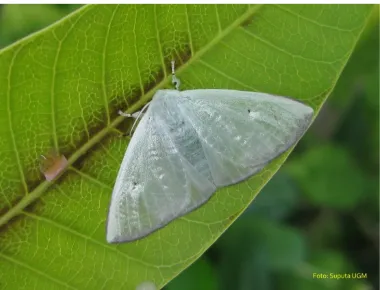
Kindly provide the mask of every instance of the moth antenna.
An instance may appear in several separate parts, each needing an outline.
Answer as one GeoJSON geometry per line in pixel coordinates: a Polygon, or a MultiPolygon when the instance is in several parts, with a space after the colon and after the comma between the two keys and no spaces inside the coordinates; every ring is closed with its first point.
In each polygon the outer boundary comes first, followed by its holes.
{"type": "Polygon", "coordinates": [[[179,79],[176,77],[175,72],[175,61],[173,60],[171,61],[172,75],[172,82],[175,86],[176,90],[179,90],[180,83],[181,83],[179,79]]]}

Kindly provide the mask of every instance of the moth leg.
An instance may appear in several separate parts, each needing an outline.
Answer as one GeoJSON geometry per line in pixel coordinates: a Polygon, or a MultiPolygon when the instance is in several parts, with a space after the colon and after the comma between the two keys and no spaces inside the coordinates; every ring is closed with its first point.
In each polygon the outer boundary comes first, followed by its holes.
{"type": "Polygon", "coordinates": [[[134,123],[133,124],[129,134],[126,135],[131,135],[132,132],[136,125],[138,120],[143,117],[144,113],[142,112],[146,111],[150,103],[149,101],[147,104],[145,104],[143,108],[139,111],[135,112],[132,114],[125,113],[120,110],[118,111],[119,115],[127,117],[131,117],[135,119],[134,123]]]}
{"type": "Polygon", "coordinates": [[[135,119],[138,118],[141,111],[138,111],[132,114],[125,113],[120,110],[119,109],[118,114],[125,117],[130,117],[135,119]]]}
{"type": "MultiPolygon", "coordinates": [[[[119,109],[118,114],[124,117],[133,118],[134,118],[136,123],[137,119],[137,118],[142,117],[143,113],[142,114],[141,111],[134,112],[133,114],[125,113],[120,110],[119,109]],[[139,116],[140,114],[141,113],[141,116],[139,116]]],[[[127,137],[132,135],[132,131],[133,127],[132,128],[130,131],[131,132],[126,132],[121,135],[123,137],[127,137]]]]}

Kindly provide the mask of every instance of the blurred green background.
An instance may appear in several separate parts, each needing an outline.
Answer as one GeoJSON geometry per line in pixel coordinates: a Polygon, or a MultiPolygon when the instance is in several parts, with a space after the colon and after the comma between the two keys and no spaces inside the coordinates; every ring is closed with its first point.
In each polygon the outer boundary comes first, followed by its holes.
{"type": "MultiPolygon", "coordinates": [[[[201,258],[166,286],[165,290],[235,290],[304,289],[317,290],[322,289],[362,290],[379,289],[379,59],[379,7],[376,6],[355,50],[336,86],[312,127],[300,142],[283,167],[266,186],[246,211],[201,258]],[[314,279],[313,274],[343,274],[364,273],[363,279],[314,279]]],[[[58,20],[79,7],[79,5],[0,5],[0,49],[58,20]]]]}

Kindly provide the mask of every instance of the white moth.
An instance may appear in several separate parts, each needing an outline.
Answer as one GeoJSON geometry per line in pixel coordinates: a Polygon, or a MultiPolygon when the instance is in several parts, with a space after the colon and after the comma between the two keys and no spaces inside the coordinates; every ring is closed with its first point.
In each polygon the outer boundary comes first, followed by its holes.
{"type": "Polygon", "coordinates": [[[158,90],[154,96],[133,135],[122,162],[113,191],[108,217],[107,232],[107,242],[112,243],[126,242],[140,239],[165,226],[173,220],[190,212],[207,202],[218,188],[238,183],[259,172],[272,160],[284,152],[297,142],[310,125],[313,115],[313,109],[299,102],[283,97],[262,93],[232,90],[214,89],[203,89],[178,91],[179,81],[174,74],[174,65],[172,61],[173,81],[176,85],[177,90],[158,90]]]}

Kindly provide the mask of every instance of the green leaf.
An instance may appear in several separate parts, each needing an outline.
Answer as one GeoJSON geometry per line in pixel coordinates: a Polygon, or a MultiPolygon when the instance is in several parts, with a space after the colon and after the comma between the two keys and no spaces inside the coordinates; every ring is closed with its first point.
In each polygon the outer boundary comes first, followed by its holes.
{"type": "Polygon", "coordinates": [[[241,213],[284,161],[289,152],[274,161],[262,172],[246,182],[219,190],[206,205],[146,238],[134,243],[110,246],[105,240],[105,223],[110,196],[119,165],[128,143],[127,138],[121,138],[115,129],[122,129],[131,122],[117,115],[117,110],[135,111],[151,99],[156,90],[170,85],[170,60],[174,57],[179,65],[177,73],[183,84],[181,89],[202,88],[219,88],[249,90],[289,96],[311,105],[317,112],[333,88],[357,41],[372,9],[371,5],[252,5],[96,5],[85,6],[59,22],[0,51],[0,228],[0,285],[8,289],[34,288],[43,289],[133,289],[143,281],[152,281],[161,287],[199,257],[241,213]],[[68,158],[69,169],[54,182],[46,182],[39,170],[38,158],[52,149],[61,152],[68,158]]]}

